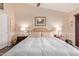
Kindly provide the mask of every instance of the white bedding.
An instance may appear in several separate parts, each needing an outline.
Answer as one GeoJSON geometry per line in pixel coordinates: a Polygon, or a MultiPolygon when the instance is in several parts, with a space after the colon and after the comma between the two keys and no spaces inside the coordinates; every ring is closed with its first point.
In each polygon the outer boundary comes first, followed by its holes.
{"type": "Polygon", "coordinates": [[[79,56],[79,51],[70,45],[64,42],[63,41],[53,37],[52,38],[50,37],[29,37],[27,38],[15,46],[13,48],[3,55],[4,56],[79,56]]]}

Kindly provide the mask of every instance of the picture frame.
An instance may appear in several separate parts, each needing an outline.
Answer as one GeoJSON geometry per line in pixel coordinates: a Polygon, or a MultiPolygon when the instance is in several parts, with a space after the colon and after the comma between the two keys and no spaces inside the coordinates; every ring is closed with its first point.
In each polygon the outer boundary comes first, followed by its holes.
{"type": "Polygon", "coordinates": [[[35,26],[46,26],[46,17],[40,16],[39,17],[35,17],[35,26]]]}
{"type": "Polygon", "coordinates": [[[4,7],[4,3],[0,3],[0,9],[2,9],[3,11],[4,7]]]}

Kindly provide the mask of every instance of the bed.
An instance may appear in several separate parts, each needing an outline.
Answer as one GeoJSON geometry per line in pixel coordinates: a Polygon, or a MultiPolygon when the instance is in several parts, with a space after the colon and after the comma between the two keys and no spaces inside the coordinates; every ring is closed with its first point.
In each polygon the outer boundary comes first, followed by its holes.
{"type": "MultiPolygon", "coordinates": [[[[50,34],[47,34],[47,37],[45,33],[46,31],[47,33],[46,29],[45,32],[44,31],[43,30],[44,34],[40,33],[37,35],[38,30],[37,32],[33,30],[34,31],[30,31],[33,32],[34,32],[34,33],[30,33],[32,34],[30,35],[25,39],[15,46],[10,50],[4,54],[2,55],[5,56],[79,56],[79,51],[77,49],[63,41],[57,38],[50,36],[48,35],[50,34]]],[[[41,30],[40,30],[41,32],[43,31],[41,30]]],[[[51,31],[48,31],[49,32],[51,31]]]]}

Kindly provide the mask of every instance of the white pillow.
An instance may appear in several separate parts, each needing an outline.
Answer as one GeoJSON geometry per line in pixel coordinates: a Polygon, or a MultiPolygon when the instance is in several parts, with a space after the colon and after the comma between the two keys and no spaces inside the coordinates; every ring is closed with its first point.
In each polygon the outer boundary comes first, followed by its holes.
{"type": "Polygon", "coordinates": [[[30,35],[32,37],[41,37],[41,32],[31,32],[30,35]]]}
{"type": "Polygon", "coordinates": [[[42,37],[51,37],[52,36],[50,32],[42,32],[42,37]]]}

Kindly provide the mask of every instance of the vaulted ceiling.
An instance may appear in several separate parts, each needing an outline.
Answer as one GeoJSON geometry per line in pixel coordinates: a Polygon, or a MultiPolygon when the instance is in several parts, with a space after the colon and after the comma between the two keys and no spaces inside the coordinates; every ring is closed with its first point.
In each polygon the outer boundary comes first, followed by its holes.
{"type": "MultiPolygon", "coordinates": [[[[68,12],[72,12],[78,9],[79,9],[79,3],[41,3],[39,7],[39,8],[42,7],[40,8],[45,8],[58,11],[65,12],[70,13],[68,12]]],[[[35,8],[37,4],[35,3],[28,3],[28,5],[35,6],[35,8]]]]}

